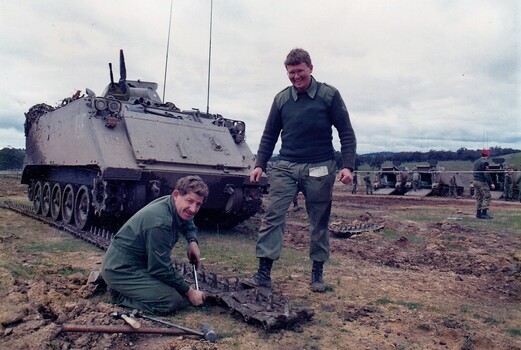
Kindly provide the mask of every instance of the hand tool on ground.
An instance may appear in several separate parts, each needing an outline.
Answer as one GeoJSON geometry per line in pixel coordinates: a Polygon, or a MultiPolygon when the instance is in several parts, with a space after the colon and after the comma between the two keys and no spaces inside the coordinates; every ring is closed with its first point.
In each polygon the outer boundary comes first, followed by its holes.
{"type": "Polygon", "coordinates": [[[199,288],[197,274],[196,264],[194,263],[192,263],[193,269],[194,278],[196,287],[196,290],[199,290],[199,288]]]}
{"type": "Polygon", "coordinates": [[[141,326],[139,322],[132,317],[131,316],[129,313],[119,312],[114,312],[110,315],[116,318],[121,318],[125,321],[131,326],[136,329],[139,329],[141,326]]]}
{"type": "Polygon", "coordinates": [[[170,328],[154,328],[142,327],[138,329],[133,328],[127,325],[89,325],[67,324],[63,324],[61,330],[65,332],[86,332],[109,333],[131,333],[152,334],[173,335],[177,336],[182,335],[193,335],[193,334],[180,329],[170,328]]]}
{"type": "Polygon", "coordinates": [[[166,325],[182,330],[191,334],[198,335],[202,337],[206,340],[210,342],[215,342],[217,338],[217,335],[214,330],[213,327],[208,324],[203,324],[201,328],[202,331],[198,331],[166,321],[161,319],[152,317],[145,315],[140,311],[134,309],[131,314],[137,318],[142,318],[157,322],[166,325]]]}

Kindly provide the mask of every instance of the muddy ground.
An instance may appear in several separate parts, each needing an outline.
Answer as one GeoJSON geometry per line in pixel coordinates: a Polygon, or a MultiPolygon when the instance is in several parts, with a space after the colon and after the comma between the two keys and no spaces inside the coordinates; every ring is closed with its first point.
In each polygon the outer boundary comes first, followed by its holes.
{"type": "MultiPolygon", "coordinates": [[[[173,322],[197,329],[202,320],[213,325],[220,338],[215,344],[202,341],[196,337],[108,333],[62,332],[62,324],[103,325],[123,325],[122,320],[111,318],[110,313],[120,309],[111,305],[109,294],[86,283],[89,272],[99,268],[103,252],[73,239],[61,231],[0,208],[0,349],[350,349],[521,349],[521,204],[495,200],[490,211],[496,217],[492,220],[474,219],[474,200],[466,198],[408,198],[399,196],[351,195],[350,187],[336,186],[332,219],[331,258],[325,267],[325,277],[328,287],[325,293],[309,292],[308,229],[306,211],[290,209],[284,245],[284,255],[273,267],[274,290],[283,293],[296,305],[314,310],[314,318],[293,329],[267,333],[261,327],[247,323],[228,310],[215,306],[189,309],[167,319],[173,322]],[[385,226],[380,230],[351,236],[335,233],[345,226],[363,223],[385,226]]],[[[255,271],[254,244],[260,217],[254,217],[227,234],[202,233],[202,254],[211,247],[222,250],[205,262],[205,269],[243,275],[255,271]]],[[[26,188],[13,177],[0,177],[0,200],[8,198],[24,201],[26,188]]],[[[143,322],[146,327],[159,327],[151,323],[143,322]]]]}

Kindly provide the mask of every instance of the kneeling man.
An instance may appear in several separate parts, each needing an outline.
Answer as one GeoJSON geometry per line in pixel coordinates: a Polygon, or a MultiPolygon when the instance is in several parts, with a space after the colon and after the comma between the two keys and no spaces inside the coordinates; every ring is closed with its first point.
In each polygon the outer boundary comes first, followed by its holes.
{"type": "Polygon", "coordinates": [[[166,315],[190,304],[197,306],[204,302],[205,296],[203,292],[192,288],[187,284],[182,275],[175,270],[171,258],[171,252],[180,236],[184,236],[188,243],[187,257],[199,267],[200,257],[197,236],[197,229],[193,222],[194,217],[209,194],[207,185],[197,176],[187,176],[178,180],[175,189],[171,195],[160,197],[148,204],[131,217],[121,228],[112,241],[103,259],[102,274],[115,303],[129,308],[141,310],[148,313],[166,315]]]}

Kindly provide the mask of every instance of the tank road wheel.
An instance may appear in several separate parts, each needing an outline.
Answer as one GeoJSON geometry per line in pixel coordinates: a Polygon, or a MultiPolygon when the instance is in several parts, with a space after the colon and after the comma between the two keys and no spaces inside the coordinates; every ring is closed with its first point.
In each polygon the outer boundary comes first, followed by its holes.
{"type": "Polygon", "coordinates": [[[225,206],[225,213],[227,214],[234,213],[241,209],[243,201],[243,192],[240,188],[235,188],[233,192],[234,193],[231,193],[225,206]]]}
{"type": "Polygon", "coordinates": [[[33,195],[33,206],[34,212],[35,214],[39,214],[41,213],[42,205],[42,194],[43,190],[41,181],[37,181],[34,186],[33,195]]]}
{"type": "Polygon", "coordinates": [[[76,227],[81,230],[89,228],[92,221],[93,216],[92,197],[90,192],[86,185],[82,185],[77,192],[75,201],[74,206],[74,218],[76,227]]]}
{"type": "Polygon", "coordinates": [[[61,215],[62,193],[62,191],[61,184],[57,183],[53,186],[51,193],[50,208],[51,216],[54,221],[58,221],[60,219],[61,215]]]}
{"type": "Polygon", "coordinates": [[[74,209],[74,201],[76,193],[75,187],[71,184],[67,184],[63,190],[62,199],[61,204],[62,202],[61,209],[62,219],[64,223],[68,224],[72,224],[74,220],[74,215],[73,217],[74,209]]]}
{"type": "Polygon", "coordinates": [[[45,182],[43,186],[42,192],[41,211],[42,216],[46,217],[50,215],[51,195],[51,185],[49,182],[45,182]]]}

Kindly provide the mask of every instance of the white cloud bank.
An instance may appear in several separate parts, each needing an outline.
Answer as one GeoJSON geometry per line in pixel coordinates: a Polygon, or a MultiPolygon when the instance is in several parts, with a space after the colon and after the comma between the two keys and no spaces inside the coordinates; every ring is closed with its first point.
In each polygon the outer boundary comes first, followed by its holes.
{"type": "MultiPolygon", "coordinates": [[[[497,146],[521,149],[521,4],[517,1],[470,0],[448,1],[367,0],[318,2],[309,0],[261,1],[213,0],[213,13],[210,111],[247,122],[247,143],[256,152],[273,96],[289,83],[282,63],[290,48],[303,47],[309,51],[313,60],[315,77],[338,88],[347,104],[358,140],[358,152],[451,150],[497,146]]],[[[158,81],[162,96],[170,7],[171,1],[112,0],[70,1],[3,0],[0,5],[0,147],[24,147],[23,125],[25,112],[36,103],[55,105],[78,89],[90,88],[100,94],[109,81],[108,62],[113,62],[118,79],[118,50],[124,48],[128,78],[158,81]]],[[[184,109],[195,107],[206,110],[209,34],[210,0],[174,0],[165,99],[184,109]]]]}

